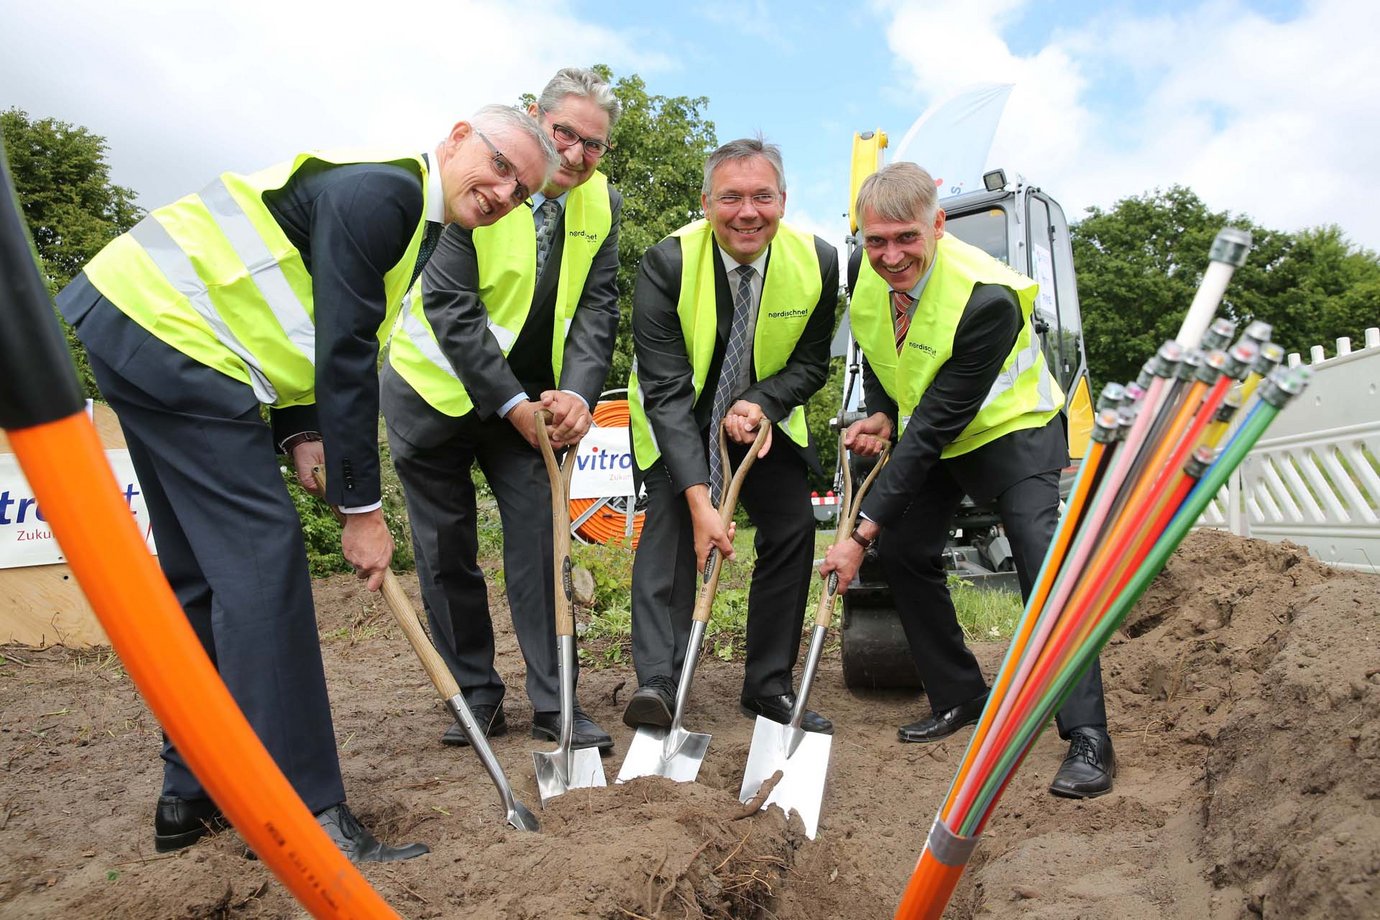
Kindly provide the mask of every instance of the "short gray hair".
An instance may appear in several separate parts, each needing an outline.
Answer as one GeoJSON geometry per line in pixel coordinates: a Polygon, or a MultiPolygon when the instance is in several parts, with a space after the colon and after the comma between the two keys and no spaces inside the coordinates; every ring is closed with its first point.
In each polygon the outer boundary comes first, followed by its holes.
{"type": "Polygon", "coordinates": [[[537,144],[545,164],[542,185],[547,181],[557,168],[558,162],[558,155],[553,142],[549,136],[533,118],[524,111],[514,107],[494,104],[481,107],[471,118],[470,122],[477,128],[495,132],[508,129],[528,137],[537,144]]]}
{"type": "Polygon", "coordinates": [[[725,143],[710,154],[704,163],[702,194],[706,196],[710,195],[712,175],[717,168],[726,163],[758,158],[762,158],[768,161],[776,172],[778,191],[784,194],[786,190],[783,161],[779,145],[766,142],[760,134],[752,138],[742,138],[725,143]]]}
{"type": "Polygon", "coordinates": [[[542,91],[536,103],[540,110],[548,112],[561,105],[565,98],[572,95],[589,99],[597,105],[608,115],[610,132],[621,116],[622,105],[609,84],[592,69],[568,67],[559,70],[542,91]]]}
{"type": "Polygon", "coordinates": [[[918,219],[923,223],[931,223],[935,217],[938,199],[935,181],[927,170],[911,162],[896,162],[883,167],[865,179],[859,188],[854,211],[861,226],[864,222],[864,216],[869,209],[878,219],[902,222],[918,219]]]}

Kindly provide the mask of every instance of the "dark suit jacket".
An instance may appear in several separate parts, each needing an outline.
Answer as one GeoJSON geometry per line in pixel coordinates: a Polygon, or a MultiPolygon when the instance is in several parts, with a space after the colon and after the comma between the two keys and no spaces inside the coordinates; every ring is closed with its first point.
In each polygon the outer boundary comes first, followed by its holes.
{"type": "MultiPolygon", "coordinates": [[[[638,379],[647,413],[676,493],[709,480],[705,440],[713,399],[732,321],[733,302],[726,271],[716,249],[714,264],[718,316],[717,341],[705,384],[697,400],[693,388],[693,371],[676,307],[680,295],[682,258],[679,238],[667,237],[646,253],[641,262],[634,295],[633,330],[638,379]]],[[[784,368],[769,377],[757,380],[754,368],[750,387],[738,398],[757,403],[774,423],[783,420],[794,406],[804,404],[824,383],[828,375],[829,349],[838,297],[838,250],[817,236],[815,246],[820,266],[822,289],[805,328],[784,368]]],[[[772,450],[790,444],[814,470],[819,468],[813,445],[801,450],[777,431],[772,450]]],[[[772,270],[770,254],[764,274],[772,270]]]]}
{"type": "MultiPolygon", "coordinates": [[[[1011,351],[1024,321],[1016,294],[1004,285],[975,285],[956,329],[951,358],[942,366],[919,401],[887,464],[863,502],[862,513],[883,526],[901,517],[909,507],[915,486],[924,481],[943,451],[976,416],[1011,351]]],[[[975,501],[988,501],[1020,479],[1068,464],[1064,427],[1058,417],[1045,427],[1015,431],[971,452],[941,462],[975,501]]],[[[873,374],[864,355],[863,370],[864,395],[868,412],[885,412],[896,428],[898,408],[873,374]]],[[[849,283],[852,288],[862,255],[860,250],[850,258],[849,283]]]]}
{"type": "MultiPolygon", "coordinates": [[[[265,203],[291,243],[298,249],[312,278],[315,333],[315,404],[272,411],[275,440],[306,430],[321,431],[325,444],[329,502],[349,506],[364,506],[380,500],[378,453],[378,332],[385,319],[387,306],[383,278],[403,255],[422,216],[423,192],[419,176],[404,167],[386,164],[335,165],[317,161],[304,165],[281,189],[265,194],[265,203]]],[[[59,309],[74,326],[103,297],[81,276],[58,296],[59,309]]],[[[106,362],[120,369],[123,356],[105,355],[106,362]]],[[[86,342],[88,348],[101,355],[101,342],[86,342]]]]}
{"type": "MultiPolygon", "coordinates": [[[[493,417],[502,406],[521,391],[533,399],[543,390],[557,387],[580,394],[592,409],[601,394],[611,361],[618,326],[617,277],[622,195],[609,187],[612,225],[592,264],[566,339],[560,381],[552,380],[550,358],[556,295],[566,236],[564,209],[554,230],[552,249],[535,286],[531,311],[507,358],[488,328],[488,313],[479,296],[479,268],[471,232],[456,225],[448,226],[423,273],[423,306],[440,346],[465,387],[481,419],[493,417]]],[[[389,394],[389,421],[406,438],[433,413],[414,392],[396,400],[389,394]]]]}

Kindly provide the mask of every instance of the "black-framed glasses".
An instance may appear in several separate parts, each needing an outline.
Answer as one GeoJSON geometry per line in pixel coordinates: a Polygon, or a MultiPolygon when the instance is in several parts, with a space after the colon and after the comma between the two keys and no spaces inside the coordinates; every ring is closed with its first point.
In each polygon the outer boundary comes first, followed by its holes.
{"type": "Polygon", "coordinates": [[[769,208],[777,202],[781,197],[778,193],[761,192],[748,196],[734,193],[730,193],[717,196],[713,199],[718,205],[724,208],[731,209],[742,207],[745,202],[750,200],[756,208],[769,208]]]}
{"type": "Polygon", "coordinates": [[[553,139],[563,148],[567,148],[578,143],[582,145],[585,155],[593,159],[600,159],[614,149],[607,143],[597,139],[583,137],[568,126],[560,123],[552,122],[552,129],[553,139]]]}
{"type": "Polygon", "coordinates": [[[512,197],[514,204],[524,204],[531,209],[530,190],[517,177],[517,171],[511,162],[487,137],[483,132],[476,128],[475,133],[483,142],[492,154],[491,165],[495,174],[504,181],[513,181],[515,185],[512,197]]]}

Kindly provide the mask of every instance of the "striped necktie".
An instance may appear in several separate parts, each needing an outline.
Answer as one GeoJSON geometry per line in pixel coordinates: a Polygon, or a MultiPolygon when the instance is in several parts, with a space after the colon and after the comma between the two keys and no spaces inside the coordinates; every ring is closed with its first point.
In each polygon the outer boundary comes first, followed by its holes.
{"type": "Polygon", "coordinates": [[[895,343],[898,355],[899,355],[904,345],[905,339],[911,324],[911,316],[910,311],[916,300],[906,292],[896,291],[891,291],[891,297],[894,309],[893,320],[895,343]]]}
{"type": "Polygon", "coordinates": [[[550,253],[553,234],[560,212],[560,203],[553,199],[545,199],[538,210],[542,219],[536,231],[537,254],[536,259],[536,273],[539,278],[550,253]]]}
{"type": "Polygon", "coordinates": [[[753,309],[752,282],[755,270],[752,266],[743,265],[735,269],[739,277],[734,299],[734,310],[726,349],[713,399],[709,434],[710,498],[717,505],[721,502],[724,473],[718,447],[719,430],[726,412],[742,389],[742,378],[748,375],[746,362],[751,360],[747,331],[753,309]]]}

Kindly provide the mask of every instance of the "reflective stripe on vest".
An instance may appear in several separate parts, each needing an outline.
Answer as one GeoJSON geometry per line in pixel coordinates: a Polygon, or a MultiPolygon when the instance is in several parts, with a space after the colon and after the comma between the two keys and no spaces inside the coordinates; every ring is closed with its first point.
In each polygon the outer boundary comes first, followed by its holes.
{"type": "Polygon", "coordinates": [[[148,213],[132,230],[108,244],[85,269],[88,278],[114,305],[157,338],[190,357],[251,386],[260,402],[280,407],[315,401],[315,337],[312,283],[302,259],[262,201],[265,193],[281,188],[306,163],[317,160],[333,164],[390,163],[413,170],[422,182],[423,214],[400,261],[383,276],[388,308],[379,335],[390,328],[415,262],[425,226],[426,165],[419,156],[375,157],[312,153],[249,176],[225,173],[200,192],[148,213]]]}
{"type": "Polygon", "coordinates": [[[1047,368],[1038,334],[1034,333],[1032,321],[1037,284],[981,250],[950,235],[938,239],[935,265],[917,305],[899,357],[896,352],[889,287],[863,258],[850,306],[850,325],[878,381],[897,404],[898,418],[902,431],[937,372],[952,355],[953,339],[975,284],[1001,284],[1016,292],[1024,322],[1014,345],[974,419],[940,454],[944,458],[960,456],[1017,429],[1042,427],[1063,407],[1064,395],[1047,368]]]}
{"type": "MultiPolygon", "coordinates": [[[[506,358],[526,323],[534,297],[536,247],[533,211],[520,206],[492,226],[475,229],[472,234],[479,271],[479,297],[488,314],[488,328],[506,358]]],[[[558,277],[551,355],[553,378],[559,385],[565,341],[595,257],[611,230],[612,216],[606,176],[596,171],[590,179],[570,191],[566,201],[564,231],[558,277]]],[[[430,406],[447,415],[458,418],[473,410],[473,401],[441,349],[436,335],[425,314],[420,277],[411,291],[389,349],[389,363],[430,406]]]]}
{"type": "MultiPolygon", "coordinates": [[[[782,222],[771,244],[769,261],[758,308],[753,351],[754,379],[764,379],[783,369],[805,329],[823,290],[815,238],[782,222]]],[[[695,403],[699,401],[712,361],[717,339],[718,312],[714,262],[721,259],[712,242],[712,231],[707,221],[698,220],[672,233],[681,244],[682,272],[677,311],[691,364],[695,403]]],[[[660,456],[660,449],[647,416],[635,366],[629,381],[629,401],[634,455],[639,468],[645,470],[660,456]]],[[[777,426],[787,437],[803,447],[809,442],[804,406],[795,406],[777,426]]]]}

